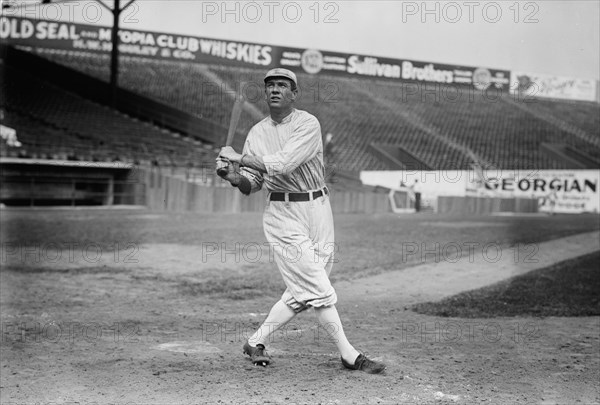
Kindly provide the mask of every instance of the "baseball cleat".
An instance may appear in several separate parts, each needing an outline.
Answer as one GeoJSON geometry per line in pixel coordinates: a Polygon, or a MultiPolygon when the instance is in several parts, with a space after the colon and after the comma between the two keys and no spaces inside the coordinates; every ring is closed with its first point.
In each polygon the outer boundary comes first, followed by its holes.
{"type": "Polygon", "coordinates": [[[243,347],[243,353],[249,355],[251,360],[254,365],[260,365],[266,367],[271,362],[270,358],[266,352],[264,344],[257,344],[255,348],[251,346],[247,340],[243,347]]]}
{"type": "Polygon", "coordinates": [[[350,364],[341,357],[342,364],[347,368],[353,370],[360,370],[370,374],[378,374],[382,372],[386,369],[386,365],[380,362],[375,361],[368,358],[363,354],[361,353],[355,360],[354,364],[350,364]]]}

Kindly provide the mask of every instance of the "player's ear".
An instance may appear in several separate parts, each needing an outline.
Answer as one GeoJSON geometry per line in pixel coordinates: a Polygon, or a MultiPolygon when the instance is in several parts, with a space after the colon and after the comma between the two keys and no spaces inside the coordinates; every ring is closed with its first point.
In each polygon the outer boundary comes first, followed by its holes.
{"type": "Polygon", "coordinates": [[[293,86],[291,90],[291,95],[290,97],[291,101],[295,101],[298,96],[299,92],[298,93],[298,88],[297,86],[293,86]]]}

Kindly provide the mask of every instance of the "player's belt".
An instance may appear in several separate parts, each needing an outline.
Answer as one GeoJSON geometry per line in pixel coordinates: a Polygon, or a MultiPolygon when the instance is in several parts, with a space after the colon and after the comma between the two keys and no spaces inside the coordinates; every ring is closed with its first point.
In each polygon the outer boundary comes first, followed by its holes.
{"type": "Polygon", "coordinates": [[[328,195],[328,190],[326,187],[321,190],[316,191],[312,192],[302,193],[295,193],[273,192],[270,195],[270,201],[286,201],[286,194],[288,197],[287,201],[292,202],[303,202],[311,200],[311,193],[312,195],[312,200],[314,200],[324,195],[324,194],[328,195]]]}

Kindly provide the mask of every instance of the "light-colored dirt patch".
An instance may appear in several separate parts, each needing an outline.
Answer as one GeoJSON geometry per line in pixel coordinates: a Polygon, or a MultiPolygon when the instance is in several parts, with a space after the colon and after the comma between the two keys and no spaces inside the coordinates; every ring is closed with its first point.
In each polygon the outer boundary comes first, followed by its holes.
{"type": "Polygon", "coordinates": [[[222,352],[222,350],[204,341],[175,341],[173,342],[169,342],[158,345],[152,348],[158,350],[163,350],[180,353],[218,353],[222,352]]]}
{"type": "Polygon", "coordinates": [[[509,226],[509,224],[497,222],[485,222],[469,221],[465,221],[458,223],[454,222],[435,221],[431,222],[423,222],[422,225],[425,226],[447,228],[467,228],[490,227],[504,227],[509,226]]]}
{"type": "Polygon", "coordinates": [[[339,294],[350,296],[367,296],[371,299],[387,297],[392,297],[406,304],[437,300],[466,291],[483,287],[509,278],[552,265],[556,263],[600,250],[600,232],[589,232],[537,244],[524,245],[511,248],[502,248],[497,245],[489,245],[488,249],[478,252],[462,245],[458,255],[455,248],[448,255],[440,254],[440,263],[425,263],[399,271],[392,271],[371,277],[353,281],[342,281],[335,286],[339,294]]]}
{"type": "Polygon", "coordinates": [[[130,272],[147,276],[163,275],[174,276],[193,275],[208,269],[219,270],[238,271],[244,267],[238,264],[246,264],[248,257],[253,265],[268,265],[270,260],[269,248],[258,244],[252,244],[248,246],[230,246],[228,250],[212,243],[196,245],[188,245],[165,243],[127,244],[118,251],[106,249],[97,244],[82,244],[80,246],[60,249],[55,249],[59,244],[49,244],[42,247],[24,247],[16,253],[2,251],[3,265],[10,266],[25,266],[29,269],[39,269],[63,271],[67,270],[104,268],[130,272]]]}

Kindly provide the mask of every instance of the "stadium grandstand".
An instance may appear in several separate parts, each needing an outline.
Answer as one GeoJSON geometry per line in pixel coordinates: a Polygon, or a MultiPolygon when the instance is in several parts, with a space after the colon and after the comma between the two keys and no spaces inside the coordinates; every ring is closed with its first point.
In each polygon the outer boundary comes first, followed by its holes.
{"type": "Polygon", "coordinates": [[[67,91],[53,84],[7,66],[2,66],[3,81],[1,89],[4,96],[2,103],[6,126],[17,129],[20,142],[23,146],[15,150],[3,149],[8,156],[73,160],[84,161],[122,161],[137,164],[144,162],[165,165],[176,165],[175,159],[185,162],[199,160],[209,154],[200,142],[188,142],[180,138],[179,134],[136,119],[67,91]]]}
{"type": "MultiPolygon", "coordinates": [[[[489,96],[481,92],[436,84],[425,91],[411,92],[402,84],[299,73],[299,80],[302,85],[298,107],[310,111],[320,119],[323,133],[336,133],[336,166],[345,171],[400,169],[417,165],[431,169],[468,169],[474,160],[499,169],[563,169],[600,167],[600,117],[598,103],[548,100],[521,100],[509,95],[489,96]],[[381,151],[398,149],[400,154],[388,159],[382,158],[381,151]],[[561,158],[560,147],[579,160],[561,158]]],[[[60,152],[70,148],[81,160],[90,154],[82,151],[93,149],[100,155],[133,161],[152,155],[165,163],[183,166],[193,165],[214,155],[190,133],[185,141],[176,133],[150,125],[87,101],[74,94],[62,91],[50,82],[42,82],[31,76],[21,76],[21,82],[3,83],[3,107],[7,112],[7,122],[15,122],[23,134],[23,141],[28,155],[54,155],[40,139],[42,132],[63,132],[51,142],[60,152]],[[85,127],[87,113],[96,118],[97,127],[85,127]],[[31,138],[26,134],[34,132],[38,136],[31,138]],[[31,124],[25,124],[25,117],[30,118],[31,124]]],[[[263,70],[234,67],[151,60],[123,55],[121,59],[120,81],[122,88],[226,128],[234,98],[244,82],[251,94],[239,125],[240,132],[246,133],[252,125],[266,115],[266,106],[256,86],[262,83],[263,70]]],[[[110,56],[89,53],[38,49],[33,52],[42,58],[106,82],[109,78],[110,56]]]]}
{"type": "MultiPolygon", "coordinates": [[[[264,66],[225,59],[217,53],[228,45],[257,47],[261,45],[205,41],[216,46],[209,54],[198,48],[195,62],[170,58],[149,58],[124,53],[119,56],[118,88],[111,87],[111,57],[108,53],[75,50],[75,41],[67,40],[59,47],[23,40],[15,29],[49,22],[14,18],[6,26],[17,34],[0,49],[0,82],[3,137],[0,146],[0,156],[12,166],[29,159],[42,161],[124,163],[206,186],[225,185],[214,175],[214,162],[227,130],[234,101],[242,94],[245,100],[234,147],[240,149],[250,128],[269,113],[263,95],[264,66]]],[[[392,80],[369,71],[375,58],[363,57],[361,75],[349,75],[351,56],[331,53],[330,60],[340,61],[343,72],[305,66],[304,56],[322,58],[320,51],[271,46],[273,62],[298,55],[296,72],[301,86],[297,107],[309,111],[320,120],[323,136],[333,134],[334,148],[327,158],[327,177],[331,188],[361,192],[383,191],[377,186],[366,186],[359,175],[364,171],[467,170],[491,169],[510,170],[575,170],[600,168],[600,107],[596,96],[589,101],[542,98],[509,90],[511,72],[484,68],[473,68],[380,58],[391,76],[405,63],[421,71],[465,76],[447,84],[437,80],[392,80]],[[482,71],[487,78],[485,85],[475,81],[482,71]]],[[[103,30],[97,27],[72,24],[59,27],[77,38],[76,30],[103,30]]],[[[106,164],[98,176],[109,176],[103,192],[113,189],[106,164]]],[[[26,180],[33,185],[35,175],[26,180]]],[[[159,33],[142,33],[151,37],[159,33]]]]}

